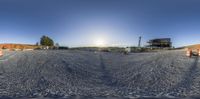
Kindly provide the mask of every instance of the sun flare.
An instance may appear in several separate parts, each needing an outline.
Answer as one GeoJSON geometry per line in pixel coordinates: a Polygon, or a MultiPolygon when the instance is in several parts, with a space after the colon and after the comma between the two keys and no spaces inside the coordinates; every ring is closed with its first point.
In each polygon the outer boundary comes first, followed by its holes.
{"type": "Polygon", "coordinates": [[[105,40],[102,38],[98,38],[97,40],[96,38],[95,45],[96,46],[102,47],[105,46],[105,40]]]}

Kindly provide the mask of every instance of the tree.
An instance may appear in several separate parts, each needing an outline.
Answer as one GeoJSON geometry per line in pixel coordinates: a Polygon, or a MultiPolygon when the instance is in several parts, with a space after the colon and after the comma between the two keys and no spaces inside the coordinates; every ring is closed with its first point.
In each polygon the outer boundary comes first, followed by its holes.
{"type": "Polygon", "coordinates": [[[44,35],[44,36],[41,37],[40,44],[44,46],[54,46],[54,41],[50,38],[49,37],[44,35]]]}
{"type": "Polygon", "coordinates": [[[59,44],[57,42],[55,45],[56,50],[57,49],[59,49],[59,44]]]}
{"type": "Polygon", "coordinates": [[[36,46],[39,46],[39,44],[40,43],[36,42],[36,46]]]}

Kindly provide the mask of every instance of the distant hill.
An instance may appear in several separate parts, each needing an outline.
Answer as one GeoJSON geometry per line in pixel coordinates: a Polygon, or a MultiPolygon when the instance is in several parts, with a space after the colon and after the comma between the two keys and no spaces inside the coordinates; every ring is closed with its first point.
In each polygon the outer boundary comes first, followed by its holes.
{"type": "Polygon", "coordinates": [[[182,48],[194,49],[200,49],[200,44],[196,44],[192,45],[185,46],[182,48]]]}
{"type": "Polygon", "coordinates": [[[0,44],[0,49],[35,49],[41,47],[39,46],[29,44],[0,44]]]}

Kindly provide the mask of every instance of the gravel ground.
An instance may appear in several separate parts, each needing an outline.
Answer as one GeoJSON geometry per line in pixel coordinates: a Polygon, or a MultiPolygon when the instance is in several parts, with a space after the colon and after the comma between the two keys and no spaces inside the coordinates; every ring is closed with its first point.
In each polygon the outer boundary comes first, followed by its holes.
{"type": "Polygon", "coordinates": [[[200,92],[200,71],[199,58],[195,57],[189,58],[185,56],[185,52],[180,50],[174,51],[169,51],[142,53],[132,53],[128,55],[124,55],[119,53],[111,53],[79,51],[68,51],[64,50],[62,51],[50,50],[48,51],[42,50],[40,51],[26,51],[12,52],[6,51],[4,56],[0,58],[0,97],[15,98],[58,98],[81,99],[89,99],[94,96],[97,99],[102,99],[104,98],[111,99],[143,97],[163,97],[170,98],[177,97],[179,98],[195,96],[199,96],[200,92]]]}

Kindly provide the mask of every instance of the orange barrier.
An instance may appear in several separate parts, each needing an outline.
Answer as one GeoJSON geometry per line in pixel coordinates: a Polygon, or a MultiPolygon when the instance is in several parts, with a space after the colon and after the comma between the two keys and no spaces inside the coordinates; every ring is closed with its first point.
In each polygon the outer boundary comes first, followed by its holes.
{"type": "Polygon", "coordinates": [[[4,56],[3,55],[3,51],[1,49],[0,51],[0,57],[4,56]]]}
{"type": "Polygon", "coordinates": [[[187,50],[186,52],[186,56],[191,57],[192,55],[192,51],[191,50],[187,50]]]}
{"type": "Polygon", "coordinates": [[[198,48],[197,52],[198,50],[198,56],[200,56],[200,50],[198,48]]]}

